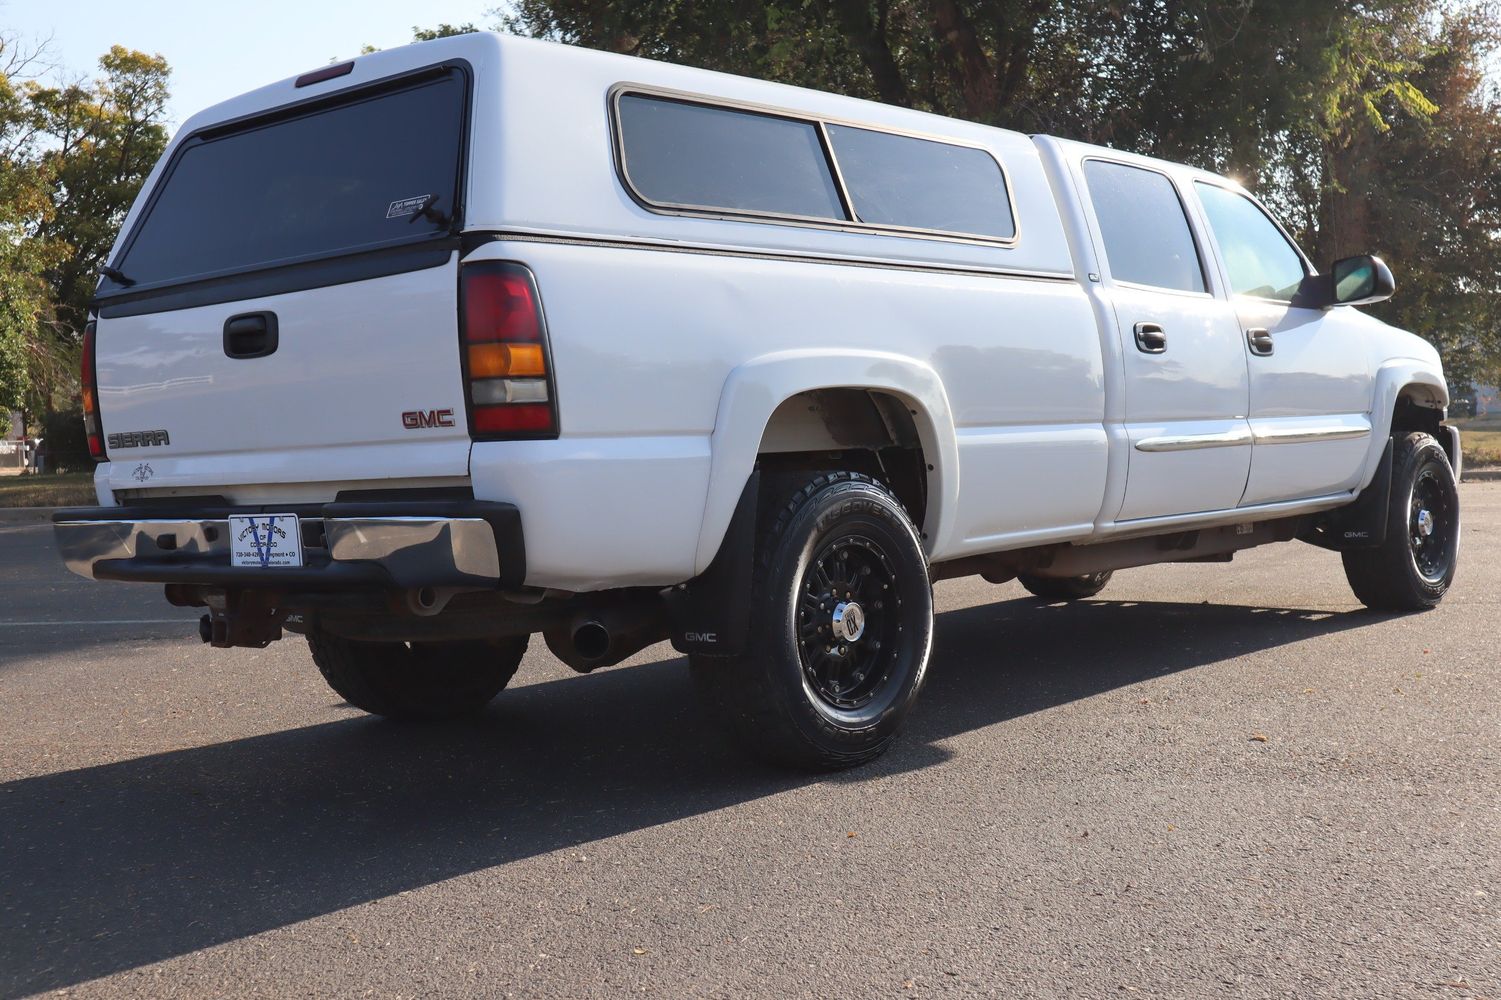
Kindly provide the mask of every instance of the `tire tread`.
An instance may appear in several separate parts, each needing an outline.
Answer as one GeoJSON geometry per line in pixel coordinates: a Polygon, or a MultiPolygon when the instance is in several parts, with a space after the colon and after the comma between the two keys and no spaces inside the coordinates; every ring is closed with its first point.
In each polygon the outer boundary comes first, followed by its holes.
{"type": "Polygon", "coordinates": [[[1436,588],[1424,582],[1412,565],[1406,536],[1408,512],[1405,499],[1405,478],[1412,474],[1421,452],[1431,448],[1448,468],[1447,456],[1434,438],[1423,431],[1394,435],[1393,470],[1393,485],[1388,514],[1387,535],[1380,546],[1348,550],[1341,554],[1347,580],[1357,599],[1369,609],[1385,611],[1417,611],[1431,609],[1439,603],[1448,587],[1448,581],[1436,588]]]}
{"type": "MultiPolygon", "coordinates": [[[[786,766],[815,771],[839,770],[865,763],[884,753],[896,736],[894,732],[855,751],[841,751],[808,739],[793,716],[789,703],[773,688],[773,677],[762,664],[777,653],[768,644],[766,630],[753,627],[744,653],[733,657],[690,657],[690,669],[696,686],[719,717],[726,720],[745,746],[762,759],[786,766]]],[[[763,513],[758,531],[752,590],[753,609],[767,606],[768,588],[776,582],[769,579],[781,542],[805,507],[825,491],[849,484],[877,489],[898,508],[913,534],[907,510],[884,483],[862,472],[824,471],[811,474],[780,473],[764,480],[762,497],[791,496],[763,513]]],[[[838,730],[819,719],[817,723],[833,734],[838,730]]]]}

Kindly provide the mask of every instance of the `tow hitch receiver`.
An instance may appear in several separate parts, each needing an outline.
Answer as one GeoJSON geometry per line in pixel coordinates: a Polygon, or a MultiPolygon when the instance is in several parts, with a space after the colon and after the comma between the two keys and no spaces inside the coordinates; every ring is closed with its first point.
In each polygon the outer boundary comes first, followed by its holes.
{"type": "Polygon", "coordinates": [[[203,601],[210,611],[200,618],[199,631],[202,641],[216,648],[246,647],[262,648],[283,637],[282,625],[289,611],[276,605],[278,595],[273,592],[254,589],[237,590],[203,595],[203,601]]]}

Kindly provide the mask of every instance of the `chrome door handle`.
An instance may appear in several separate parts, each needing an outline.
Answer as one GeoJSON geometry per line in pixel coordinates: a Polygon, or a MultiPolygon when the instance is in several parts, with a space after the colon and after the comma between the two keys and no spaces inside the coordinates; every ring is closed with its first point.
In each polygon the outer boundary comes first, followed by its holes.
{"type": "Polygon", "coordinates": [[[1269,356],[1274,353],[1275,345],[1270,331],[1264,328],[1253,328],[1246,331],[1246,335],[1251,352],[1258,356],[1269,356]]]}
{"type": "Polygon", "coordinates": [[[1134,336],[1138,349],[1144,353],[1155,354],[1160,354],[1165,352],[1167,348],[1167,340],[1165,332],[1161,326],[1155,323],[1147,322],[1138,322],[1134,328],[1134,336]]]}

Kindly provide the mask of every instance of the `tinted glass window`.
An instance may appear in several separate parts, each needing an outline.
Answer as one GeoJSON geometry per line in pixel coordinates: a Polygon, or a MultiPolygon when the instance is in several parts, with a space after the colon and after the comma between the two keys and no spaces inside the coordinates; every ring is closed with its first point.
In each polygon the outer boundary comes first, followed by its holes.
{"type": "Polygon", "coordinates": [[[623,95],[618,104],[625,167],[632,185],[643,198],[657,204],[845,220],[845,215],[815,125],[773,116],[635,95],[623,95]]]}
{"type": "Polygon", "coordinates": [[[866,223],[1009,239],[1015,235],[1015,224],[1001,169],[995,159],[983,150],[839,125],[827,125],[831,144],[858,219],[866,223]]]}
{"type": "Polygon", "coordinates": [[[1098,160],[1089,160],[1083,165],[1089,196],[1098,220],[1110,273],[1116,280],[1182,291],[1203,292],[1206,287],[1198,254],[1181,202],[1169,178],[1155,171],[1098,160]]]}
{"type": "Polygon", "coordinates": [[[217,136],[185,146],[164,180],[158,197],[117,266],[133,281],[143,284],[245,268],[307,256],[367,248],[447,233],[457,190],[464,98],[464,79],[456,73],[439,80],[297,117],[217,136]],[[426,200],[431,200],[431,213],[418,214],[426,200]]]}
{"type": "Polygon", "coordinates": [[[1237,193],[1217,186],[1201,183],[1196,187],[1225,262],[1232,293],[1291,302],[1305,274],[1302,258],[1278,228],[1253,201],[1237,193]]]}

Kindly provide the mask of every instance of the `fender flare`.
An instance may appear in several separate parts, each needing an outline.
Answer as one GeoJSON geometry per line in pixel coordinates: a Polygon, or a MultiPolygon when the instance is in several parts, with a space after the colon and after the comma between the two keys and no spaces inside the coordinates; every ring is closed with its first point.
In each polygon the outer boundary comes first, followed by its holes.
{"type": "Polygon", "coordinates": [[[845,349],[801,349],[765,354],[735,367],[726,378],[710,440],[711,462],[705,508],[695,558],[694,574],[703,574],[717,554],[743,490],[753,470],[765,429],[776,408],[793,395],[817,389],[852,388],[886,392],[903,399],[911,410],[930,471],[927,514],[923,528],[927,552],[941,550],[952,528],[958,493],[958,448],[951,408],[941,379],[933,368],[910,357],[886,352],[845,349]]]}
{"type": "Polygon", "coordinates": [[[1441,372],[1435,369],[1431,362],[1414,358],[1396,358],[1384,362],[1376,371],[1371,416],[1372,433],[1360,489],[1368,487],[1381,463],[1398,400],[1405,390],[1413,386],[1423,386],[1446,407],[1449,401],[1448,388],[1441,372]]]}

